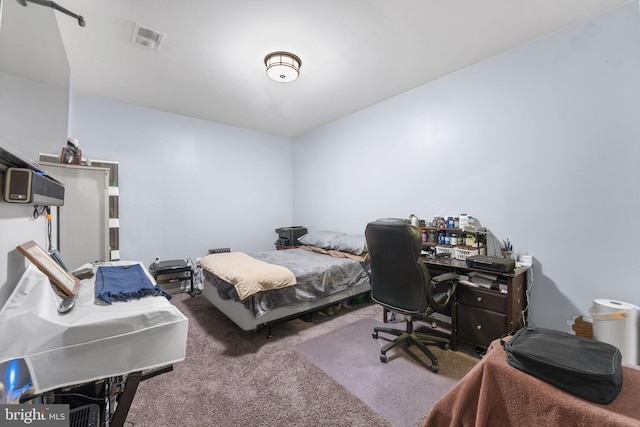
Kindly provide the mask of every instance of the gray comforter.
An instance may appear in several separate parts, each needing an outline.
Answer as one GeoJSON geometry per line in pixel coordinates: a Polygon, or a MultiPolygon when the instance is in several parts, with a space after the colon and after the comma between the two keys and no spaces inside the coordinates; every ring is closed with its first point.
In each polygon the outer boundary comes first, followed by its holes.
{"type": "MultiPolygon", "coordinates": [[[[261,292],[251,297],[244,302],[245,307],[253,312],[257,319],[271,309],[303,301],[309,301],[329,295],[350,287],[369,281],[369,262],[360,262],[345,258],[338,258],[302,249],[288,249],[286,250],[249,253],[248,255],[262,261],[286,267],[294,273],[297,283],[293,286],[261,292]]],[[[205,270],[205,278],[216,287],[221,298],[239,300],[238,295],[234,286],[205,270]]]]}

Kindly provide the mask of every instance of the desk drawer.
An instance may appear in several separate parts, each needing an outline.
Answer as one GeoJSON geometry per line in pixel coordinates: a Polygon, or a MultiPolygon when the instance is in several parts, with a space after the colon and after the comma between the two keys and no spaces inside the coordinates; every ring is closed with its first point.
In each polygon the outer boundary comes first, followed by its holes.
{"type": "Polygon", "coordinates": [[[497,313],[493,311],[477,308],[461,304],[457,304],[457,336],[462,339],[467,340],[481,346],[487,347],[492,341],[507,333],[506,320],[506,314],[497,313]]]}
{"type": "Polygon", "coordinates": [[[456,293],[456,298],[458,303],[506,314],[507,310],[507,295],[494,291],[471,287],[462,285],[457,288],[456,293]]]}

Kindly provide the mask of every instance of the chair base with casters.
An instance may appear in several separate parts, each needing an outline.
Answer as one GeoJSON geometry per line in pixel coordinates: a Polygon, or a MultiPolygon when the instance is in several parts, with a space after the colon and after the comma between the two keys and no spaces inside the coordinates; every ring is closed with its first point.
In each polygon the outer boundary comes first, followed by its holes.
{"type": "Polygon", "coordinates": [[[406,330],[383,327],[375,327],[372,335],[376,340],[379,332],[387,333],[399,337],[384,346],[381,350],[380,357],[381,362],[386,363],[387,359],[386,353],[390,350],[401,345],[406,344],[409,346],[413,345],[422,351],[431,361],[431,371],[437,373],[439,369],[437,357],[427,348],[424,342],[432,342],[439,345],[445,350],[449,349],[449,344],[450,340],[447,338],[414,331],[412,318],[408,316],[407,321],[406,330]]]}
{"type": "Polygon", "coordinates": [[[430,319],[435,312],[447,316],[451,311],[452,298],[457,287],[459,278],[457,274],[447,273],[432,277],[421,257],[422,243],[422,235],[420,229],[399,219],[381,219],[368,224],[365,230],[365,235],[369,252],[371,269],[371,298],[382,307],[404,315],[408,318],[405,331],[382,327],[375,327],[372,336],[378,338],[379,331],[397,336],[395,340],[385,345],[381,350],[380,359],[383,363],[387,361],[386,352],[402,344],[413,345],[422,351],[431,361],[431,371],[438,372],[438,361],[434,354],[426,348],[425,343],[429,341],[439,344],[444,348],[449,348],[449,339],[441,336],[415,333],[413,329],[413,319],[430,319]]]}

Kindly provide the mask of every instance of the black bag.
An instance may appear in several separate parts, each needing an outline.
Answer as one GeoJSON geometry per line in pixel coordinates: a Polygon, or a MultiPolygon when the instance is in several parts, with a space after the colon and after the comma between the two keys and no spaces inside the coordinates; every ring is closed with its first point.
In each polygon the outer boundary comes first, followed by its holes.
{"type": "Polygon", "coordinates": [[[509,341],[500,340],[507,356],[507,361],[511,366],[549,383],[567,392],[596,403],[605,404],[611,403],[618,394],[622,386],[621,353],[619,349],[610,344],[576,336],[568,333],[540,328],[524,327],[516,332],[509,341]]]}

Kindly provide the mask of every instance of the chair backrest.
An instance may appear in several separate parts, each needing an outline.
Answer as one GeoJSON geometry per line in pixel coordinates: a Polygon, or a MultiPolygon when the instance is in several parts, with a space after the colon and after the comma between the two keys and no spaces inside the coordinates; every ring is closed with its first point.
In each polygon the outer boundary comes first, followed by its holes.
{"type": "Polygon", "coordinates": [[[366,228],[365,233],[371,265],[371,296],[374,301],[393,310],[410,314],[424,313],[429,305],[427,292],[432,277],[420,257],[422,246],[421,233],[418,228],[399,219],[383,219],[369,223],[366,228]]]}

